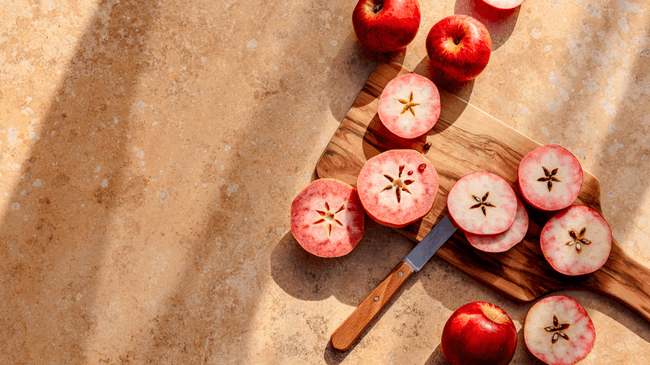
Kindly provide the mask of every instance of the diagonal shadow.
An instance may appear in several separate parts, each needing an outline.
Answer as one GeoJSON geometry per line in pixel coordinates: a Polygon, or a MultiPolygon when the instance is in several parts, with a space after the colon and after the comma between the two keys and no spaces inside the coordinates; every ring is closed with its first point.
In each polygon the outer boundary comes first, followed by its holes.
{"type": "MultiPolygon", "coordinates": [[[[324,348],[329,335],[325,318],[311,313],[296,312],[295,303],[287,304],[285,293],[273,286],[271,277],[273,250],[286,232],[279,232],[277,227],[288,227],[291,200],[309,181],[307,173],[289,159],[299,155],[302,163],[308,154],[315,161],[323,143],[307,127],[311,121],[305,122],[322,109],[322,102],[315,103],[308,98],[315,97],[324,102],[337,99],[351,88],[359,86],[350,80],[365,77],[353,72],[355,62],[368,62],[361,59],[337,60],[321,74],[314,72],[297,72],[295,65],[311,64],[322,55],[317,40],[311,34],[317,34],[323,14],[327,14],[327,3],[301,4],[291,10],[317,22],[313,23],[296,22],[292,19],[284,20],[284,9],[268,7],[260,27],[265,30],[264,36],[256,35],[257,48],[277,44],[276,39],[285,39],[281,47],[272,52],[283,56],[275,58],[256,55],[249,49],[237,49],[236,53],[241,53],[240,65],[224,71],[220,78],[238,77],[250,88],[252,112],[246,114],[231,112],[239,121],[236,136],[228,140],[229,158],[217,164],[207,163],[203,169],[206,182],[225,181],[213,195],[199,222],[188,233],[184,233],[177,239],[187,252],[188,259],[175,280],[176,284],[159,306],[157,314],[150,321],[139,360],[154,364],[171,362],[196,363],[227,360],[234,363],[282,364],[284,360],[276,358],[278,349],[288,356],[304,357],[313,352],[320,356],[321,348],[309,348],[294,326],[278,317],[298,318],[324,348]],[[262,70],[256,75],[250,75],[250,63],[261,62],[280,65],[275,72],[262,70]],[[275,22],[285,27],[277,32],[275,22]],[[236,181],[239,189],[231,190],[236,181]],[[287,215],[278,216],[277,211],[287,215]]],[[[214,124],[227,126],[229,114],[215,116],[214,124]]],[[[320,120],[328,120],[327,116],[319,116],[320,120]]],[[[331,113],[336,114],[338,108],[332,108],[331,113]]],[[[302,169],[311,172],[313,167],[302,169]]]]}
{"type": "Polygon", "coordinates": [[[6,210],[0,223],[0,294],[4,298],[0,303],[0,352],[5,363],[83,363],[95,320],[94,303],[97,292],[98,273],[101,268],[107,242],[111,237],[110,227],[111,215],[117,211],[133,211],[143,202],[144,178],[125,169],[128,163],[126,152],[131,100],[134,96],[137,82],[143,70],[143,54],[149,28],[156,14],[157,2],[145,0],[103,1],[98,4],[97,14],[88,27],[66,70],[65,77],[42,120],[41,138],[31,145],[30,157],[22,164],[20,178],[9,200],[20,205],[20,210],[6,210]]]}

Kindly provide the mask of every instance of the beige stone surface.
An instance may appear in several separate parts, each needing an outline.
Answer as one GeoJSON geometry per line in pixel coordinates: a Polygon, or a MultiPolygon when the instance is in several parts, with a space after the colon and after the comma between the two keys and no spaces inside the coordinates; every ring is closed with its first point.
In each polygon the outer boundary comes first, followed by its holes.
{"type": "MultiPolygon", "coordinates": [[[[521,333],[513,364],[538,364],[523,345],[521,331],[528,305],[509,300],[436,257],[412,279],[394,302],[352,350],[342,354],[328,347],[329,336],[383,277],[410,251],[414,244],[389,229],[368,221],[364,240],[348,257],[327,260],[310,256],[297,246],[290,232],[289,207],[294,196],[310,182],[318,158],[377,62],[391,60],[426,74],[428,70],[424,42],[429,28],[446,15],[475,12],[472,0],[421,0],[422,18],[419,35],[405,51],[379,61],[360,50],[350,20],[355,1],[295,1],[19,0],[0,2],[0,299],[0,364],[444,364],[439,340],[446,319],[461,305],[476,300],[491,301],[509,312],[521,333]]],[[[603,211],[623,249],[649,268],[650,155],[650,4],[641,0],[528,0],[504,22],[485,21],[493,36],[493,54],[487,69],[474,81],[454,91],[474,105],[541,143],[558,143],[570,149],[601,182],[603,211]]],[[[594,293],[566,291],[585,306],[595,324],[598,337],[593,351],[583,364],[650,364],[650,323],[612,299],[594,293]]]]}

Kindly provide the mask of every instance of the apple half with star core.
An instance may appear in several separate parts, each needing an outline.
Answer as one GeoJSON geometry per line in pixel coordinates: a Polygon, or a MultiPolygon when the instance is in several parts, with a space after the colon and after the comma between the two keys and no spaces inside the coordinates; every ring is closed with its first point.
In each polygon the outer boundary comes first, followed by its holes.
{"type": "Polygon", "coordinates": [[[485,68],[489,61],[491,53],[491,37],[485,26],[475,18],[465,15],[453,15],[442,19],[431,28],[426,40],[426,48],[432,68],[441,72],[443,77],[449,80],[459,82],[466,82],[478,76],[485,68]]]}
{"type": "Polygon", "coordinates": [[[504,310],[493,304],[485,302],[473,302],[464,305],[455,311],[447,321],[442,333],[441,344],[443,355],[448,362],[453,365],[507,365],[512,359],[516,350],[517,334],[515,326],[512,320],[504,310]]]}
{"type": "Polygon", "coordinates": [[[526,346],[535,357],[549,365],[572,365],[586,358],[593,348],[596,338],[596,332],[592,321],[583,307],[576,301],[569,297],[561,295],[555,295],[544,298],[533,305],[529,310],[526,316],[524,326],[524,339],[526,346]]]}
{"type": "Polygon", "coordinates": [[[555,145],[545,145],[537,148],[526,154],[519,164],[517,172],[520,189],[525,200],[535,208],[546,211],[554,211],[563,209],[571,205],[579,195],[583,180],[583,173],[580,163],[572,153],[563,147],[555,145]]]}
{"type": "Polygon", "coordinates": [[[490,235],[503,233],[511,227],[515,220],[517,209],[517,199],[513,190],[507,182],[499,176],[489,172],[483,171],[468,174],[459,179],[450,190],[447,197],[447,205],[450,216],[463,231],[475,234],[490,235]]]}
{"type": "Polygon", "coordinates": [[[427,78],[417,74],[412,73],[396,77],[387,84],[383,91],[378,104],[378,112],[380,119],[386,128],[397,136],[407,139],[412,139],[423,135],[429,131],[437,122],[441,111],[440,96],[437,88],[433,82],[427,78]]]}
{"type": "Polygon", "coordinates": [[[419,28],[421,17],[419,4],[417,0],[359,0],[353,12],[353,27],[360,42],[371,51],[384,53],[397,51],[407,46],[415,37],[419,28]]]}
{"type": "Polygon", "coordinates": [[[307,251],[317,256],[324,257],[338,257],[347,254],[356,246],[363,236],[365,214],[356,190],[344,182],[334,179],[320,179],[312,182],[293,200],[291,208],[291,231],[298,243],[307,251]]]}
{"type": "Polygon", "coordinates": [[[360,172],[357,181],[357,188],[360,200],[367,214],[380,224],[391,227],[400,228],[419,220],[429,212],[433,204],[438,190],[439,182],[438,174],[432,164],[420,153],[414,150],[401,149],[387,151],[371,158],[365,163],[360,172]]]}
{"type": "Polygon", "coordinates": [[[611,250],[612,237],[611,228],[602,216],[592,208],[585,206],[578,205],[569,207],[558,213],[545,224],[540,235],[540,247],[545,258],[554,269],[562,274],[575,276],[594,272],[604,265],[608,258],[611,250]]]}

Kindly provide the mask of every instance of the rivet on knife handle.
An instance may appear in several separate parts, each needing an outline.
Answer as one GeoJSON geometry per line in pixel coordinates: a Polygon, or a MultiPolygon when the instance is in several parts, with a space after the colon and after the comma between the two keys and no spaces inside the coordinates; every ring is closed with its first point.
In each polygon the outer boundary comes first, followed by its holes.
{"type": "Polygon", "coordinates": [[[339,327],[331,336],[331,343],[334,348],[344,351],[349,349],[378,315],[414,272],[414,270],[402,260],[391,272],[366,298],[357,308],[339,327]]]}

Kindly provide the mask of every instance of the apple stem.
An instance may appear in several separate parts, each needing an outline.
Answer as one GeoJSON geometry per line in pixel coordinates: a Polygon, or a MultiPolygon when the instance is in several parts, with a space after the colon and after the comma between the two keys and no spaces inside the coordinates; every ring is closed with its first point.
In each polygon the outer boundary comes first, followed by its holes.
{"type": "Polygon", "coordinates": [[[382,6],[383,8],[383,3],[379,3],[377,4],[373,7],[373,11],[376,15],[380,10],[381,12],[382,6]]]}

